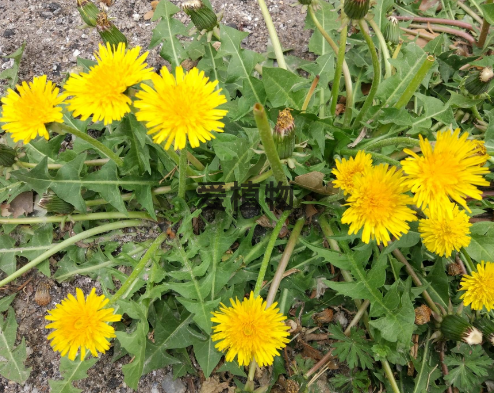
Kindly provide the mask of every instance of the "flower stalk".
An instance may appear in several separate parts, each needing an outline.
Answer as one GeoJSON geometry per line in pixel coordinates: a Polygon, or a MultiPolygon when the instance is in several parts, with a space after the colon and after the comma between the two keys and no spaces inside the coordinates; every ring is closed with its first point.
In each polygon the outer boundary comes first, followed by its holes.
{"type": "Polygon", "coordinates": [[[385,68],[385,72],[384,79],[386,79],[392,76],[392,67],[389,61],[390,57],[391,58],[386,41],[377,23],[372,18],[367,21],[374,31],[379,41],[382,52],[384,63],[385,68]]]}
{"type": "Polygon", "coordinates": [[[40,217],[10,218],[0,218],[0,225],[20,225],[35,224],[58,223],[66,222],[67,220],[73,222],[89,221],[94,220],[123,219],[139,219],[151,221],[155,220],[145,212],[127,212],[127,214],[116,212],[99,212],[97,213],[66,215],[59,215],[40,217]]]}
{"type": "Polygon", "coordinates": [[[333,80],[331,105],[330,110],[331,116],[335,117],[336,109],[338,98],[341,76],[343,67],[343,63],[345,60],[345,55],[347,39],[348,25],[344,24],[340,34],[340,42],[337,57],[337,61],[334,78],[333,80]]]}
{"type": "Polygon", "coordinates": [[[273,47],[278,64],[279,68],[288,69],[285,61],[283,52],[277,33],[270,14],[266,4],[264,0],[257,0],[267,27],[268,31],[273,47]]]}
{"type": "Polygon", "coordinates": [[[183,199],[185,199],[186,187],[187,176],[188,160],[187,153],[187,149],[186,147],[180,150],[179,169],[179,183],[178,196],[183,199]]]}

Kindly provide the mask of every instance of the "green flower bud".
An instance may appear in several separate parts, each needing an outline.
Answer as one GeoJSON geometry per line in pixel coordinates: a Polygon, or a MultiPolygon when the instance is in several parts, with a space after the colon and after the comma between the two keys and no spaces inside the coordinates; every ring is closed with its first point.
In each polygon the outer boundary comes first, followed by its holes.
{"type": "Polygon", "coordinates": [[[218,20],[216,15],[213,10],[206,6],[199,0],[190,0],[186,1],[182,4],[182,8],[185,13],[190,16],[191,19],[196,28],[200,31],[206,30],[207,31],[212,31],[218,24],[218,20]]]}
{"type": "Polygon", "coordinates": [[[279,112],[276,125],[274,131],[273,137],[280,159],[290,158],[294,150],[295,144],[295,125],[294,120],[290,112],[291,109],[287,108],[279,112]]]}
{"type": "Polygon", "coordinates": [[[77,0],[77,8],[83,20],[87,25],[92,27],[96,27],[99,10],[97,6],[89,0],[77,0]]]}
{"type": "Polygon", "coordinates": [[[494,77],[494,73],[492,67],[486,67],[479,71],[477,70],[472,72],[467,78],[465,82],[465,87],[468,92],[473,95],[479,95],[485,93],[489,90],[490,84],[494,77]]]}
{"type": "Polygon", "coordinates": [[[458,315],[448,315],[443,318],[441,324],[440,329],[444,337],[451,340],[458,341],[462,341],[470,345],[479,344],[482,342],[482,332],[475,327],[471,325],[464,319],[458,315]]]}
{"type": "Polygon", "coordinates": [[[120,32],[116,26],[109,20],[107,15],[103,10],[98,14],[97,21],[97,30],[105,44],[108,43],[113,46],[113,45],[117,46],[121,42],[127,46],[127,40],[124,34],[120,32]]]}
{"type": "Polygon", "coordinates": [[[10,167],[14,164],[17,154],[15,150],[6,145],[0,144],[0,166],[5,167],[10,167]]]}
{"type": "Polygon", "coordinates": [[[494,323],[493,321],[486,318],[481,318],[483,319],[478,319],[474,321],[474,326],[477,328],[488,338],[492,345],[494,345],[494,323]]]}
{"type": "Polygon", "coordinates": [[[370,4],[370,0],[346,0],[344,4],[344,11],[347,16],[351,19],[356,20],[363,19],[369,10],[370,4]]]}
{"type": "Polygon", "coordinates": [[[45,209],[49,212],[61,214],[70,214],[75,210],[74,206],[58,197],[55,193],[51,192],[43,194],[43,196],[38,203],[39,206],[45,209]]]}
{"type": "Polygon", "coordinates": [[[397,19],[393,16],[388,17],[388,22],[384,31],[384,35],[387,41],[388,41],[394,44],[398,44],[400,40],[400,35],[401,31],[399,27],[399,23],[397,19]]]}

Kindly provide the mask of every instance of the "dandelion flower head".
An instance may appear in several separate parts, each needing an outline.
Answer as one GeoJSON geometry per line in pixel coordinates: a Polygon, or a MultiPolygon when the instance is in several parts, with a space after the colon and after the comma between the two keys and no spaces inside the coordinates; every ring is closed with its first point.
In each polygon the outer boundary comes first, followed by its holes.
{"type": "Polygon", "coordinates": [[[334,186],[343,190],[345,194],[351,194],[354,186],[353,181],[356,174],[359,174],[372,167],[372,156],[364,151],[360,149],[354,159],[352,156],[347,161],[344,157],[341,161],[336,159],[336,167],[331,172],[337,177],[333,182],[334,186]]]}
{"type": "Polygon", "coordinates": [[[214,312],[211,320],[218,324],[213,327],[212,341],[219,341],[215,347],[221,351],[227,351],[225,360],[231,362],[237,355],[240,366],[249,364],[254,357],[259,366],[272,365],[275,356],[279,355],[278,350],[284,348],[289,341],[288,327],[282,322],[287,318],[280,313],[275,303],[266,308],[266,302],[260,297],[255,298],[252,291],[249,298],[242,301],[230,299],[232,307],[227,307],[222,304],[219,312],[214,312]]]}
{"type": "Polygon", "coordinates": [[[97,357],[99,352],[103,353],[111,347],[108,339],[116,336],[113,327],[107,323],[120,321],[122,315],[116,315],[113,308],[103,308],[109,301],[104,295],[97,296],[94,287],[85,299],[82,289],[76,288],[76,298],[71,294],[53,309],[48,311],[49,315],[44,318],[52,322],[45,327],[54,330],[48,337],[54,350],[61,352],[62,357],[68,354],[69,360],[74,360],[80,347],[81,351],[81,359],[85,358],[86,350],[89,350],[93,356],[97,357]]]}
{"type": "Polygon", "coordinates": [[[472,310],[482,310],[485,305],[488,312],[494,309],[494,263],[481,261],[481,263],[477,265],[477,272],[474,272],[470,275],[464,275],[461,281],[461,290],[466,292],[460,296],[466,306],[471,305],[472,310]]]}
{"type": "Polygon", "coordinates": [[[459,251],[463,247],[467,247],[470,242],[470,224],[468,215],[462,210],[459,209],[459,206],[450,202],[442,207],[431,208],[424,210],[427,218],[419,220],[419,230],[423,243],[428,250],[435,253],[440,256],[450,257],[453,250],[459,251]]]}
{"type": "Polygon", "coordinates": [[[481,199],[481,191],[475,186],[486,186],[490,184],[482,176],[489,172],[488,168],[482,167],[486,160],[486,155],[479,154],[479,145],[473,141],[467,140],[469,133],[464,133],[460,136],[460,129],[453,131],[438,132],[436,144],[433,149],[428,140],[420,136],[420,145],[423,155],[419,156],[414,152],[408,149],[403,150],[411,156],[401,162],[403,170],[406,174],[405,183],[414,194],[414,201],[418,207],[422,208],[440,206],[449,202],[449,197],[469,211],[464,198],[469,197],[476,199],[481,199]]]}
{"type": "Polygon", "coordinates": [[[49,134],[46,128],[46,124],[53,122],[63,122],[62,117],[62,109],[58,105],[62,103],[63,97],[59,96],[59,90],[52,81],[47,81],[47,75],[38,77],[34,77],[32,82],[28,83],[24,82],[20,85],[16,86],[17,92],[11,89],[8,89],[7,95],[1,99],[3,104],[2,109],[2,115],[0,122],[4,122],[2,129],[11,134],[14,141],[17,142],[21,140],[26,144],[39,135],[49,140],[49,134]]]}
{"type": "Polygon", "coordinates": [[[145,62],[148,52],[139,57],[140,47],[136,47],[126,51],[125,43],[119,43],[117,47],[112,46],[108,42],[106,46],[100,44],[98,53],[94,53],[98,63],[90,69],[89,73],[72,74],[65,85],[64,97],[71,97],[67,101],[74,116],[81,116],[81,120],[87,120],[91,115],[94,122],[103,120],[105,125],[115,120],[119,120],[130,111],[131,99],[124,93],[129,87],[151,78],[152,71],[145,62]]]}
{"type": "Polygon", "coordinates": [[[185,74],[181,65],[175,70],[176,78],[171,74],[166,67],[162,67],[160,75],[155,74],[152,76],[153,88],[144,84],[140,86],[144,89],[136,94],[137,99],[134,106],[139,109],[136,114],[137,120],[145,122],[149,130],[148,134],[153,134],[154,143],[160,144],[165,141],[165,149],[169,148],[174,141],[174,149],[184,149],[187,138],[192,148],[198,147],[200,143],[215,138],[211,131],[222,132],[223,123],[219,121],[227,114],[226,110],[217,109],[218,106],[227,102],[225,96],[220,94],[221,89],[215,90],[219,81],[211,81],[205,76],[203,71],[193,68],[185,74]]]}
{"type": "Polygon", "coordinates": [[[390,240],[390,233],[397,238],[409,231],[408,221],[416,221],[415,212],[406,206],[413,203],[412,198],[405,194],[407,190],[403,183],[402,171],[394,167],[390,168],[388,164],[379,164],[355,176],[352,194],[348,197],[347,202],[348,209],[344,212],[341,222],[350,225],[349,234],[357,233],[363,227],[362,238],[363,242],[368,243],[373,238],[379,243],[387,245],[390,240]]]}

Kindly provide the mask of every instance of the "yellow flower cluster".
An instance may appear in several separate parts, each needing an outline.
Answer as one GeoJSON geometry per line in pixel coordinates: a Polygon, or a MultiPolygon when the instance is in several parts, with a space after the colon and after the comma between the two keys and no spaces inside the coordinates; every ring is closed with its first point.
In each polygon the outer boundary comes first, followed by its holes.
{"type": "Polygon", "coordinates": [[[215,138],[211,131],[222,132],[224,124],[220,121],[228,111],[215,108],[227,101],[217,88],[218,81],[210,82],[203,72],[195,68],[184,74],[182,67],[176,67],[176,78],[164,67],[158,76],[145,62],[148,52],[139,56],[141,48],[137,47],[128,50],[122,42],[117,47],[108,45],[99,47],[99,53],[95,53],[97,64],[91,67],[89,71],[78,74],[72,73],[64,86],[65,90],[62,95],[52,82],[47,80],[46,75],[34,78],[32,83],[16,86],[18,93],[11,89],[2,100],[3,115],[0,119],[4,131],[11,133],[15,142],[20,141],[28,143],[37,136],[49,137],[47,125],[53,122],[62,122],[62,105],[64,101],[68,109],[83,120],[92,117],[93,122],[102,121],[106,125],[116,120],[121,120],[131,109],[133,103],[129,89],[139,84],[141,90],[135,95],[138,99],[134,104],[138,110],[136,115],[139,120],[146,122],[156,143],[166,142],[165,149],[168,149],[173,141],[175,149],[183,149],[188,139],[192,147],[197,147],[200,143],[215,138]],[[154,87],[141,83],[150,80],[154,87]]]}
{"type": "Polygon", "coordinates": [[[333,184],[348,194],[347,201],[348,208],[342,216],[342,222],[350,225],[349,234],[358,233],[363,227],[362,240],[367,243],[372,239],[387,246],[390,239],[389,233],[398,238],[409,231],[408,222],[416,220],[415,212],[406,206],[414,204],[422,209],[426,218],[419,221],[419,230],[423,243],[428,250],[442,256],[449,257],[453,250],[458,250],[470,244],[470,224],[468,215],[454,201],[469,211],[466,201],[467,197],[481,200],[481,191],[476,187],[490,184],[482,177],[489,171],[484,165],[488,158],[483,142],[468,140],[468,133],[461,134],[458,130],[438,132],[435,146],[420,136],[421,157],[409,149],[403,150],[411,156],[401,162],[402,170],[382,164],[373,167],[371,155],[359,150],[355,158],[337,160],[333,173],[337,177],[333,184]],[[413,198],[406,193],[413,193],[413,198]]]}

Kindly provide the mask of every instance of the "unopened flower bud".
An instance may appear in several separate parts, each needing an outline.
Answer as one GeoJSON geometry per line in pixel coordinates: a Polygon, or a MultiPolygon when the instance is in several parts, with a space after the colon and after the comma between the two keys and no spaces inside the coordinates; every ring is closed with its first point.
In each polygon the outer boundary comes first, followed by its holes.
{"type": "Polygon", "coordinates": [[[117,46],[121,42],[127,45],[127,40],[125,36],[108,18],[106,12],[102,11],[98,14],[97,21],[97,30],[105,44],[108,43],[113,46],[117,46]]]}
{"type": "Polygon", "coordinates": [[[344,11],[348,18],[355,20],[363,19],[369,10],[370,4],[370,0],[346,0],[344,4],[344,11]]]}
{"type": "Polygon", "coordinates": [[[0,166],[5,167],[10,167],[14,164],[17,154],[15,150],[10,147],[6,145],[0,144],[0,166]]]}
{"type": "Polygon", "coordinates": [[[80,14],[82,19],[87,25],[92,27],[96,27],[99,10],[97,6],[90,0],[77,0],[77,8],[80,14]]]}
{"type": "Polygon", "coordinates": [[[432,311],[427,305],[423,304],[415,309],[415,324],[418,325],[423,325],[429,322],[431,318],[432,311]]]}
{"type": "Polygon", "coordinates": [[[61,214],[71,214],[74,210],[74,206],[67,202],[63,200],[54,193],[53,192],[49,192],[44,194],[38,203],[39,206],[45,209],[49,212],[61,214]]]}
{"type": "Polygon", "coordinates": [[[384,35],[387,41],[388,41],[394,44],[398,44],[400,40],[400,35],[401,31],[399,25],[398,19],[393,16],[388,17],[388,22],[384,31],[384,35]]]}
{"type": "Polygon", "coordinates": [[[467,78],[465,82],[465,87],[468,92],[473,95],[479,95],[485,93],[489,90],[490,84],[494,77],[494,73],[492,67],[486,67],[479,71],[477,70],[472,72],[467,78]]]}
{"type": "Polygon", "coordinates": [[[489,340],[492,345],[494,345],[494,323],[493,321],[486,318],[481,318],[483,319],[476,319],[474,322],[474,326],[480,330],[489,340]]]}
{"type": "Polygon", "coordinates": [[[185,13],[190,16],[191,19],[196,28],[200,31],[204,30],[209,31],[213,30],[218,24],[218,20],[216,14],[210,8],[203,4],[201,0],[191,0],[182,2],[182,8],[185,13]]]}
{"type": "Polygon", "coordinates": [[[448,315],[443,318],[441,324],[440,329],[444,337],[451,340],[458,341],[462,341],[470,345],[481,344],[482,340],[482,332],[475,327],[471,325],[464,319],[458,315],[448,315]]]}
{"type": "Polygon", "coordinates": [[[287,108],[279,112],[276,125],[274,131],[273,138],[275,142],[280,159],[290,158],[294,150],[295,144],[295,125],[294,120],[290,112],[290,109],[287,108]]]}

